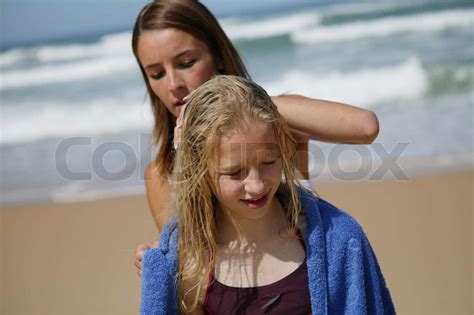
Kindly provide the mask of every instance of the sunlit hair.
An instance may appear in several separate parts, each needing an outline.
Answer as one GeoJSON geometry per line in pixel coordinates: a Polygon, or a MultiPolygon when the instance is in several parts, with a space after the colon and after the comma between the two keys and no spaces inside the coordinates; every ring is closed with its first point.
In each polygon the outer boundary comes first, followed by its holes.
{"type": "MultiPolygon", "coordinates": [[[[182,140],[177,151],[175,169],[173,173],[174,189],[171,208],[178,216],[179,240],[179,281],[193,284],[193,289],[186,292],[179,290],[180,307],[183,312],[189,312],[195,309],[203,286],[216,261],[216,224],[215,219],[216,199],[212,192],[209,171],[216,159],[216,146],[221,138],[236,130],[245,130],[252,121],[260,121],[271,125],[275,135],[282,160],[282,170],[286,179],[296,179],[295,158],[296,144],[286,124],[268,94],[259,86],[249,80],[237,76],[218,75],[198,88],[187,105],[182,130],[182,140]]],[[[279,185],[276,194],[286,212],[287,228],[294,236],[301,208],[294,180],[285,180],[279,185]]]]}
{"type": "Polygon", "coordinates": [[[191,35],[205,43],[214,58],[214,63],[223,65],[223,69],[216,69],[221,73],[235,75],[249,78],[248,73],[237,51],[218,23],[216,19],[205,6],[196,0],[160,0],[146,4],[137,17],[133,31],[132,40],[132,49],[141,70],[151,102],[154,117],[153,140],[154,145],[160,144],[155,162],[161,174],[169,175],[173,169],[174,161],[174,153],[172,145],[174,135],[175,119],[156,95],[152,91],[148,77],[138,56],[138,42],[140,37],[144,32],[172,28],[178,29],[191,35]]]}

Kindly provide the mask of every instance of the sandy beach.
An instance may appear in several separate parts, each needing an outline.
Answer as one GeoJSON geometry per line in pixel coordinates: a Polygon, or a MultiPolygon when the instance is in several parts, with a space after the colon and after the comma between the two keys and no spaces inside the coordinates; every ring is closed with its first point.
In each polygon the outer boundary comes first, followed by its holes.
{"type": "MultiPolygon", "coordinates": [[[[1,297],[3,314],[134,314],[138,312],[140,296],[140,281],[133,265],[134,249],[138,243],[151,240],[157,236],[144,196],[139,196],[72,203],[31,205],[3,208],[0,215],[1,237],[0,265],[2,284],[1,297]]],[[[315,184],[320,196],[350,213],[361,223],[376,253],[399,314],[472,314],[474,297],[473,256],[473,186],[474,170],[419,176],[406,181],[388,181],[315,184]]]]}

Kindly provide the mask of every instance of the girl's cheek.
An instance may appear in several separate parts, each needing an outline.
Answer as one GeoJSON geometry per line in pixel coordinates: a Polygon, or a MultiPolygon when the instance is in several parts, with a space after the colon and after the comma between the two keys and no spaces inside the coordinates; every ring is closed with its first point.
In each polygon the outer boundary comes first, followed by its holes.
{"type": "Polygon", "coordinates": [[[231,195],[240,192],[242,185],[241,181],[228,179],[224,179],[220,181],[220,186],[223,192],[226,192],[226,195],[231,195]]]}
{"type": "Polygon", "coordinates": [[[269,178],[280,178],[280,180],[283,173],[281,162],[277,164],[273,165],[266,170],[266,177],[269,178]]]}
{"type": "Polygon", "coordinates": [[[211,79],[212,75],[212,73],[211,73],[201,65],[199,67],[191,69],[189,74],[192,79],[193,80],[190,80],[188,88],[191,92],[206,82],[211,79]]]}

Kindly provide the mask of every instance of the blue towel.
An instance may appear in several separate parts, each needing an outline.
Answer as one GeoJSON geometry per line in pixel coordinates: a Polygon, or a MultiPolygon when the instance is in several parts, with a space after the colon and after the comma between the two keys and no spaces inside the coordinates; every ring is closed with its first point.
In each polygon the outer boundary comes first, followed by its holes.
{"type": "MultiPolygon", "coordinates": [[[[327,314],[395,314],[395,310],[375,255],[361,227],[351,216],[305,190],[299,187],[300,198],[308,219],[306,233],[308,277],[312,311],[312,315],[327,314]]],[[[143,260],[143,264],[141,314],[149,315],[166,314],[177,314],[177,285],[176,281],[177,267],[177,244],[178,236],[176,220],[172,220],[164,229],[161,236],[159,248],[146,251],[143,260]]]]}

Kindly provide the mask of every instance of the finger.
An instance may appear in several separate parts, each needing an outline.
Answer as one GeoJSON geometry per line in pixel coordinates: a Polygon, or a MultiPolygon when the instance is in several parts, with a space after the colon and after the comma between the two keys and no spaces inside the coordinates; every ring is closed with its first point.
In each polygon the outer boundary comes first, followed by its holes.
{"type": "Polygon", "coordinates": [[[173,145],[175,150],[177,150],[180,142],[181,140],[181,128],[179,127],[175,127],[174,132],[174,138],[173,145]]]}
{"type": "Polygon", "coordinates": [[[141,244],[138,246],[137,246],[135,254],[135,262],[141,264],[141,262],[143,258],[145,250],[151,249],[153,248],[157,248],[159,243],[158,242],[156,239],[155,241],[143,244],[141,244]]]}
{"type": "Polygon", "coordinates": [[[188,94],[188,95],[183,98],[183,102],[187,103],[194,93],[196,91],[194,90],[192,91],[188,94]]]}
{"type": "Polygon", "coordinates": [[[176,121],[176,126],[181,125],[182,125],[183,121],[183,113],[184,111],[182,107],[179,115],[176,121]]]}
{"type": "Polygon", "coordinates": [[[144,249],[145,251],[148,244],[141,244],[136,247],[135,255],[137,255],[138,257],[139,254],[144,252],[144,249]]]}

